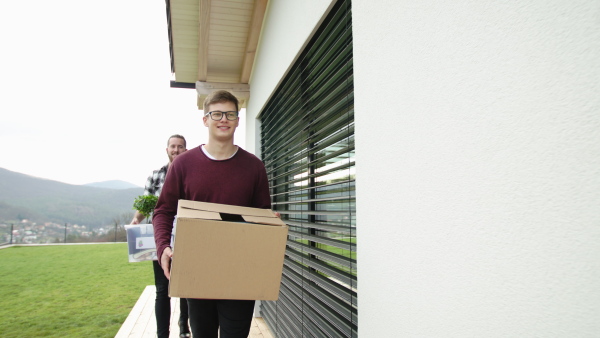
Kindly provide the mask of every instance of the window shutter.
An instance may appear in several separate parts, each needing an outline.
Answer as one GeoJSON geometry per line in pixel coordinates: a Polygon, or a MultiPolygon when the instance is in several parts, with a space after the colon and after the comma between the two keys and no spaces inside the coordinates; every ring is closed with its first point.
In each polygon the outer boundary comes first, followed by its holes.
{"type": "Polygon", "coordinates": [[[276,337],[357,337],[357,289],[356,254],[354,128],[352,33],[350,0],[337,2],[261,113],[262,156],[270,181],[273,209],[281,213],[283,220],[290,226],[279,301],[262,303],[261,312],[276,337]]]}

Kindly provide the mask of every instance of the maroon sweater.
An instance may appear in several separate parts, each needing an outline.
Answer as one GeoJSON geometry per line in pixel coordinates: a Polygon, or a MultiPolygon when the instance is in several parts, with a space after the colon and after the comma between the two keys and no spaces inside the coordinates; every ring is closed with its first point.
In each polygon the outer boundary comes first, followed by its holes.
{"type": "Polygon", "coordinates": [[[170,246],[173,221],[176,214],[179,199],[267,209],[271,208],[268,180],[264,165],[261,160],[252,154],[240,148],[232,158],[225,160],[211,160],[203,153],[202,148],[198,147],[178,155],[170,166],[153,215],[154,234],[159,261],[165,248],[170,246]]]}

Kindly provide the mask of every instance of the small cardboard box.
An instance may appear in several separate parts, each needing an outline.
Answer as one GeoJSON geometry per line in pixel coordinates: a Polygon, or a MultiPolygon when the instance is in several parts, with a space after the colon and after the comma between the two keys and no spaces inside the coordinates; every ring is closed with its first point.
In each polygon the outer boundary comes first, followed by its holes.
{"type": "Polygon", "coordinates": [[[272,210],[242,207],[219,204],[179,200],[174,241],[169,292],[170,297],[211,299],[268,300],[278,300],[288,230],[288,226],[275,215],[272,210]]]}
{"type": "Polygon", "coordinates": [[[129,262],[138,262],[150,260],[157,260],[153,228],[153,224],[138,224],[136,225],[125,225],[127,237],[129,262]]]}

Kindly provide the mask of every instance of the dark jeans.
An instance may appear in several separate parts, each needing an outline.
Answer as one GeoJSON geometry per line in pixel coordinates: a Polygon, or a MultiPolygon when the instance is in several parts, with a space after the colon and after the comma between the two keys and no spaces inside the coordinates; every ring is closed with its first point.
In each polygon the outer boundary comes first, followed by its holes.
{"type": "Polygon", "coordinates": [[[187,299],[188,303],[191,331],[194,338],[217,338],[220,326],[220,338],[247,338],[249,334],[253,313],[255,300],[216,300],[194,299],[187,299]]]}
{"type": "MultiPolygon", "coordinates": [[[[162,268],[157,261],[153,261],[154,274],[156,290],[155,308],[155,312],[157,328],[157,334],[158,338],[169,338],[169,333],[171,308],[170,303],[170,298],[168,295],[169,280],[165,276],[162,268]]],[[[181,328],[181,322],[185,322],[185,328],[187,328],[188,316],[188,305],[186,299],[180,299],[180,315],[179,322],[181,328]]]]}

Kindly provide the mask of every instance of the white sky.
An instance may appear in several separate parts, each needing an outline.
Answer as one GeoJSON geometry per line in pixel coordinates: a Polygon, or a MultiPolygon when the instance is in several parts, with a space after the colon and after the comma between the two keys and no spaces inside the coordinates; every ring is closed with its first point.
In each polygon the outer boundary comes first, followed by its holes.
{"type": "MultiPolygon", "coordinates": [[[[0,131],[0,167],[25,174],[72,184],[81,184],[110,180],[121,180],[143,186],[148,175],[167,161],[166,144],[168,136],[178,133],[186,137],[189,149],[207,141],[207,132],[202,123],[202,112],[197,110],[195,90],[170,88],[168,83],[171,78],[165,0],[109,0],[92,2],[77,0],[33,0],[29,1],[5,1],[0,6],[1,66],[0,131]]],[[[244,114],[236,135],[236,144],[244,147],[244,114]]]]}

